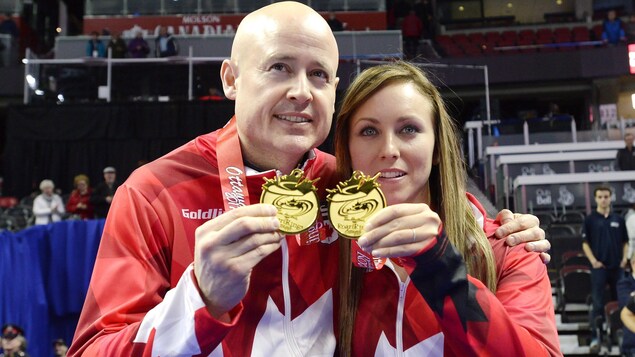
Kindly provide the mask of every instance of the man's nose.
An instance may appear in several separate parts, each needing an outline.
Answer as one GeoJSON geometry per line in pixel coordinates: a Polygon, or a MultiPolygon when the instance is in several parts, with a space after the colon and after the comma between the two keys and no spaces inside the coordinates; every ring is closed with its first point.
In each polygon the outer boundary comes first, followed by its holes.
{"type": "Polygon", "coordinates": [[[308,78],[307,78],[306,74],[299,74],[293,79],[293,83],[291,87],[288,92],[288,99],[302,103],[304,103],[312,100],[311,85],[308,78]]]}

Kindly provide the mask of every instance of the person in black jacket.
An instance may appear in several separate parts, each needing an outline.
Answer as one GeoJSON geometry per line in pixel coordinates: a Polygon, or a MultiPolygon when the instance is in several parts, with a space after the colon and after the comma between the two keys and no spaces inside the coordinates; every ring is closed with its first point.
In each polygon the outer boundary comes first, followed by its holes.
{"type": "Polygon", "coordinates": [[[90,201],[94,205],[95,218],[104,218],[106,217],[116,190],[119,185],[116,181],[116,171],[114,167],[108,166],[103,171],[104,177],[104,181],[97,185],[93,191],[90,201]]]}
{"type": "Polygon", "coordinates": [[[178,46],[176,41],[172,34],[170,34],[165,26],[161,26],[159,36],[155,40],[155,54],[157,58],[162,57],[167,57],[174,56],[178,54],[178,46]]]}
{"type": "Polygon", "coordinates": [[[626,133],[624,136],[625,148],[618,150],[617,157],[617,165],[621,171],[635,170],[635,151],[633,150],[633,146],[634,136],[630,133],[626,133]]]}

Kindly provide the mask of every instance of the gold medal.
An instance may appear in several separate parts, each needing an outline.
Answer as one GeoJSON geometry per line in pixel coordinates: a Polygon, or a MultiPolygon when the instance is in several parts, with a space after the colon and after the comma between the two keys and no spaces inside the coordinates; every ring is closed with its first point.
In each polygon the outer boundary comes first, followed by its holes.
{"type": "Polygon", "coordinates": [[[333,189],[327,190],[328,194],[327,199],[329,203],[328,214],[334,229],[343,237],[352,239],[356,239],[361,236],[365,222],[373,215],[386,206],[386,200],[377,183],[378,174],[373,177],[367,176],[356,170],[348,181],[338,183],[337,188],[333,189]]]}
{"type": "Polygon", "coordinates": [[[316,221],[319,211],[319,203],[314,184],[319,178],[315,180],[309,180],[304,177],[304,172],[300,169],[294,169],[289,175],[285,175],[271,179],[265,178],[265,184],[263,184],[263,190],[260,198],[260,202],[274,205],[278,209],[277,217],[280,223],[280,231],[286,234],[298,234],[310,228],[316,221]]]}

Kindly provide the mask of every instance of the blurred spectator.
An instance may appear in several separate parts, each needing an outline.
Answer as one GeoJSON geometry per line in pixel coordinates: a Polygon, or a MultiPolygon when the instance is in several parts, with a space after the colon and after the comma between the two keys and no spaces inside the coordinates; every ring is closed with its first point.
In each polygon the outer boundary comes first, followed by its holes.
{"type": "Polygon", "coordinates": [[[94,218],[94,211],[92,203],[90,202],[92,191],[89,178],[85,175],[81,174],[74,177],[74,187],[75,187],[70,196],[66,206],[67,211],[77,216],[82,219],[90,219],[94,218]]]}
{"type": "Polygon", "coordinates": [[[19,35],[19,31],[18,27],[16,23],[13,19],[10,13],[6,13],[4,18],[0,23],[0,34],[6,34],[11,35],[11,36],[15,42],[17,39],[19,35]]]}
{"type": "Polygon", "coordinates": [[[402,33],[404,44],[404,50],[406,58],[409,59],[416,57],[418,48],[419,41],[423,30],[423,25],[420,19],[416,14],[414,10],[410,10],[408,15],[403,19],[402,26],[402,33]]]}
{"type": "Polygon", "coordinates": [[[609,285],[610,299],[615,300],[617,296],[617,281],[623,276],[623,268],[627,266],[628,238],[624,218],[611,210],[611,198],[612,192],[609,186],[600,185],[594,189],[594,197],[597,204],[596,210],[591,212],[585,219],[582,229],[582,249],[592,265],[591,276],[592,310],[590,314],[590,323],[592,339],[590,345],[590,352],[596,355],[600,348],[600,342],[604,340],[603,331],[600,324],[602,319],[606,286],[609,285]]]}
{"type": "Polygon", "coordinates": [[[435,31],[434,14],[432,5],[429,0],[417,0],[413,6],[416,14],[419,18],[423,24],[424,29],[423,33],[423,37],[430,39],[434,38],[435,31]]]}
{"type": "Polygon", "coordinates": [[[35,198],[33,204],[33,213],[35,217],[35,225],[45,225],[54,222],[61,221],[62,215],[66,212],[62,198],[58,194],[54,193],[55,186],[52,180],[45,179],[41,182],[39,187],[42,193],[35,198]]]}
{"type": "Polygon", "coordinates": [[[168,33],[167,27],[161,25],[159,36],[155,40],[155,55],[157,58],[161,57],[165,57],[174,56],[178,54],[178,46],[176,41],[172,34],[168,33]]]}
{"type": "Polygon", "coordinates": [[[631,14],[629,17],[629,21],[625,24],[625,28],[624,28],[627,39],[630,43],[631,43],[635,42],[635,14],[631,14]]]}
{"type": "Polygon", "coordinates": [[[622,171],[635,170],[635,152],[633,146],[634,137],[632,133],[626,133],[624,136],[625,147],[623,149],[619,149],[616,157],[617,163],[618,168],[622,171]]]}
{"type": "MultiPolygon", "coordinates": [[[[627,255],[627,257],[632,257],[635,252],[635,203],[630,207],[624,217],[628,236],[629,238],[629,245],[627,255]]],[[[633,263],[632,259],[630,263],[633,263]]]]}
{"type": "Polygon", "coordinates": [[[97,31],[93,31],[90,35],[91,37],[88,42],[86,48],[86,55],[89,57],[106,57],[106,49],[103,43],[99,38],[99,34],[97,31]]]}
{"type": "Polygon", "coordinates": [[[108,44],[108,48],[111,49],[112,54],[112,58],[125,58],[127,51],[127,46],[125,41],[123,40],[118,32],[113,32],[111,39],[108,44]]]}
{"type": "Polygon", "coordinates": [[[11,39],[9,43],[4,42],[0,40],[0,66],[4,65],[8,65],[9,63],[16,62],[18,43],[19,30],[17,26],[10,13],[7,13],[2,21],[0,21],[0,34],[10,35],[11,39]],[[5,53],[2,52],[9,52],[5,53]]]}
{"type": "MultiPolygon", "coordinates": [[[[635,276],[633,275],[635,271],[635,260],[632,255],[630,257],[631,273],[625,275],[617,282],[617,293],[619,308],[624,311],[625,307],[630,306],[631,308],[635,308],[632,295],[635,291],[635,276]]],[[[630,326],[635,326],[635,320],[630,321],[624,321],[623,337],[621,346],[621,351],[622,355],[631,357],[635,356],[635,333],[627,327],[630,326]]],[[[627,313],[628,311],[632,317],[633,312],[626,307],[627,313]]],[[[625,312],[622,312],[620,317],[624,320],[625,312]]]]}
{"type": "Polygon", "coordinates": [[[391,14],[392,20],[391,18],[391,23],[388,24],[390,29],[400,29],[404,18],[407,16],[411,9],[410,3],[405,0],[395,0],[392,7],[391,14]]]}
{"type": "Polygon", "coordinates": [[[327,23],[333,32],[338,31],[343,31],[344,29],[343,23],[338,19],[333,11],[330,11],[328,15],[327,23]]]}
{"type": "Polygon", "coordinates": [[[65,357],[67,354],[68,348],[63,339],[57,339],[53,341],[53,346],[54,356],[59,357],[65,357]]]}
{"type": "Polygon", "coordinates": [[[142,32],[138,31],[133,39],[129,41],[128,46],[128,50],[130,57],[135,58],[145,58],[150,51],[148,44],[144,38],[142,32]]]}
{"type": "Polygon", "coordinates": [[[27,346],[27,342],[24,336],[24,332],[22,328],[16,325],[12,324],[5,324],[2,329],[1,345],[3,353],[0,353],[0,357],[26,357],[30,356],[26,353],[27,346]]]}
{"type": "Polygon", "coordinates": [[[607,12],[607,17],[603,23],[603,27],[602,40],[606,43],[613,44],[617,44],[621,41],[626,41],[626,35],[622,23],[621,19],[617,18],[615,10],[611,10],[607,12]]]}
{"type": "Polygon", "coordinates": [[[208,91],[208,95],[200,97],[199,99],[202,100],[221,101],[227,99],[222,91],[214,87],[210,87],[208,91]]]}
{"type": "Polygon", "coordinates": [[[110,166],[103,169],[104,181],[97,185],[93,191],[90,201],[93,205],[94,208],[95,218],[106,218],[112,200],[118,185],[116,181],[116,169],[110,166]]]}

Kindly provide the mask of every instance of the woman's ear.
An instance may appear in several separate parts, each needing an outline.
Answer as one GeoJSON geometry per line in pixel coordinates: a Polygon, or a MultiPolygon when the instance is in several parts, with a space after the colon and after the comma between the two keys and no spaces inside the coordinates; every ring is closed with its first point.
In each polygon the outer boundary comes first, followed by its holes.
{"type": "Polygon", "coordinates": [[[437,141],[434,148],[433,155],[432,163],[433,165],[437,165],[440,163],[440,159],[438,147],[437,148],[438,141],[437,141]]]}
{"type": "Polygon", "coordinates": [[[223,86],[223,90],[226,97],[231,100],[235,100],[237,91],[236,85],[238,74],[238,69],[231,60],[223,60],[221,67],[221,78],[223,86]]]}

